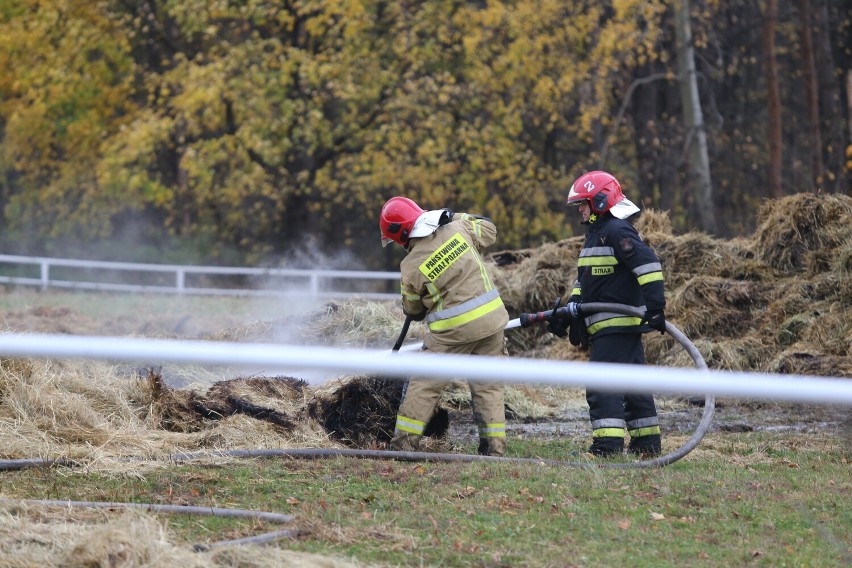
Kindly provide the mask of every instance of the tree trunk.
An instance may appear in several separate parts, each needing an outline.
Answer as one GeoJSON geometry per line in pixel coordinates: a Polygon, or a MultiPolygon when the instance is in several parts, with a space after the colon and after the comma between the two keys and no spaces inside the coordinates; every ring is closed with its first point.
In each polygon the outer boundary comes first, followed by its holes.
{"type": "Polygon", "coordinates": [[[717,232],[707,141],[698,89],[690,20],[690,9],[689,0],[681,0],[674,3],[676,47],[683,117],[686,128],[687,164],[687,185],[694,198],[701,229],[712,234],[717,232]]]}
{"type": "Polygon", "coordinates": [[[849,173],[845,166],[844,151],[850,140],[846,132],[844,124],[843,95],[843,78],[836,73],[838,67],[844,64],[838,62],[832,47],[832,22],[836,22],[845,17],[842,7],[825,0],[818,0],[812,4],[815,28],[818,32],[814,37],[814,50],[819,92],[819,102],[823,148],[824,175],[822,189],[827,192],[838,192],[848,191],[849,173]]]}
{"type": "MultiPolygon", "coordinates": [[[[852,140],[852,70],[847,71],[847,109],[849,136],[850,140],[852,140]]],[[[852,147],[852,144],[849,145],[852,147]]]]}
{"type": "Polygon", "coordinates": [[[777,63],[775,57],[775,32],[777,21],[777,0],[766,0],[762,37],[764,61],[764,71],[767,91],[768,131],[768,166],[767,185],[770,197],[781,197],[782,150],[781,102],[777,63]]]}
{"type": "Polygon", "coordinates": [[[799,0],[800,14],[800,30],[802,50],[802,62],[808,112],[807,116],[808,134],[808,141],[811,159],[811,176],[810,180],[814,185],[809,189],[820,188],[823,182],[824,168],[822,153],[823,149],[820,128],[819,88],[814,57],[810,0],[799,0]]]}

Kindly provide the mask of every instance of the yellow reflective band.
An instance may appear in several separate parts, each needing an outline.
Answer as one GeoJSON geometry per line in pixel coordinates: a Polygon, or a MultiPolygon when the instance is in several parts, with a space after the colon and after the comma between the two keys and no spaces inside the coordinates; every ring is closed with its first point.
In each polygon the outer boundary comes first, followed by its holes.
{"type": "Polygon", "coordinates": [[[593,430],[592,434],[593,438],[600,437],[624,437],[625,433],[625,428],[601,428],[593,430]]]}
{"type": "Polygon", "coordinates": [[[460,233],[456,232],[452,237],[439,246],[437,250],[419,266],[419,270],[430,282],[434,282],[440,275],[465,253],[473,249],[460,233]]]}
{"type": "Polygon", "coordinates": [[[474,250],[479,268],[480,274],[483,281],[483,284],[486,292],[492,290],[494,286],[488,274],[485,266],[478,252],[474,250]]]}
{"type": "Polygon", "coordinates": [[[494,423],[492,424],[487,424],[479,429],[479,435],[482,437],[506,437],[505,428],[505,423],[494,423]]]}
{"type": "Polygon", "coordinates": [[[581,294],[581,289],[578,285],[577,287],[574,287],[571,292],[571,296],[580,296],[581,294]]]}
{"type": "Polygon", "coordinates": [[[619,317],[617,318],[613,318],[598,322],[588,327],[588,333],[593,334],[604,328],[611,327],[617,327],[638,326],[641,322],[641,318],[635,317],[619,317]]]}
{"type": "Polygon", "coordinates": [[[652,282],[657,281],[664,281],[663,272],[653,272],[648,274],[643,275],[637,278],[639,284],[642,285],[652,282]]]}
{"type": "Polygon", "coordinates": [[[660,426],[651,426],[642,428],[629,430],[630,436],[634,438],[638,437],[654,435],[660,435],[661,431],[660,426]]]}
{"type": "Polygon", "coordinates": [[[599,257],[583,257],[578,260],[578,266],[604,266],[617,265],[618,263],[617,259],[613,256],[601,256],[599,257]]]}
{"type": "Polygon", "coordinates": [[[446,319],[433,322],[429,324],[430,331],[440,331],[454,328],[479,318],[493,311],[503,305],[502,299],[498,297],[483,305],[463,314],[446,319]]]}
{"type": "Polygon", "coordinates": [[[417,435],[422,435],[425,429],[426,423],[409,418],[401,415],[397,415],[396,428],[397,430],[417,435]]]}
{"type": "Polygon", "coordinates": [[[443,309],[443,299],[440,291],[435,285],[431,283],[427,283],[426,286],[427,291],[430,295],[433,306],[433,311],[439,311],[443,309]]]}

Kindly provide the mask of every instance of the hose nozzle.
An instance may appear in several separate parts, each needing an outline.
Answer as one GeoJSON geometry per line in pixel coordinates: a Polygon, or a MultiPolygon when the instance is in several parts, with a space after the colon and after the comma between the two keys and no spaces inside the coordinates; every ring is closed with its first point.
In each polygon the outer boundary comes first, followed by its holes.
{"type": "Polygon", "coordinates": [[[557,307],[545,311],[530,313],[523,313],[519,315],[520,327],[525,328],[537,323],[548,321],[556,316],[568,315],[572,318],[582,318],[581,304],[578,302],[568,302],[564,307],[558,307],[557,301],[557,307]]]}

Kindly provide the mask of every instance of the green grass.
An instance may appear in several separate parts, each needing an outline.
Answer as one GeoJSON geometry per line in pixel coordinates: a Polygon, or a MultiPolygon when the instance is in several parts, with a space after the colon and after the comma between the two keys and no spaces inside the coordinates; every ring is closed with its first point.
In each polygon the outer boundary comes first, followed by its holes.
{"type": "MultiPolygon", "coordinates": [[[[586,469],[510,463],[418,463],[335,458],[312,460],[269,459],[240,461],[224,465],[185,464],[132,477],[86,473],[62,469],[7,472],[0,479],[0,494],[7,498],[54,499],[178,504],[263,510],[295,515],[300,537],[277,545],[294,550],[358,558],[360,562],[405,566],[848,566],[852,557],[852,481],[846,450],[830,439],[808,446],[790,435],[714,433],[713,445],[722,451],[688,457],[666,468],[643,470],[586,469]]],[[[274,530],[279,527],[247,520],[167,515],[165,520],[178,539],[187,543],[207,543],[274,530]]],[[[567,460],[555,442],[515,441],[511,452],[567,460]]]]}

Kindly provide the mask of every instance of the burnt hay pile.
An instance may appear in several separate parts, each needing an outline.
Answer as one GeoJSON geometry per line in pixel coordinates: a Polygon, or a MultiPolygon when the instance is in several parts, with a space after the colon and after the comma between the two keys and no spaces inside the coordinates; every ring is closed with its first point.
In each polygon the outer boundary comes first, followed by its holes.
{"type": "MultiPolygon", "coordinates": [[[[119,456],[208,449],[295,447],[339,447],[382,448],[391,435],[403,381],[362,375],[342,377],[315,387],[296,377],[239,377],[204,387],[172,388],[154,368],[131,382],[101,365],[0,359],[0,441],[6,449],[1,457],[12,459],[43,455],[86,458],[98,464],[119,456]]],[[[803,194],[764,204],[759,213],[759,227],[751,239],[720,240],[697,232],[674,235],[667,214],[647,210],[636,224],[641,234],[658,252],[666,274],[669,319],[692,339],[711,368],[848,377],[852,375],[852,198],[838,195],[815,196],[803,194]]],[[[210,339],[241,341],[275,341],[279,329],[296,327],[304,343],[390,349],[404,321],[398,304],[353,300],[329,304],[313,316],[286,321],[259,322],[246,328],[221,332],[210,339]]],[[[487,257],[511,317],[551,307],[557,297],[566,297],[573,282],[582,236],[531,249],[494,252],[487,257]]],[[[539,328],[507,331],[513,357],[583,360],[586,355],[539,328]]],[[[507,407],[512,420],[536,420],[556,411],[542,393],[507,388],[507,407]]],[[[692,367],[692,360],[669,335],[648,334],[645,343],[651,364],[692,367]]],[[[470,399],[463,382],[446,392],[430,431],[438,437],[447,431],[448,412],[469,413],[470,399]]],[[[423,324],[413,324],[408,341],[423,340],[423,324]]]]}

